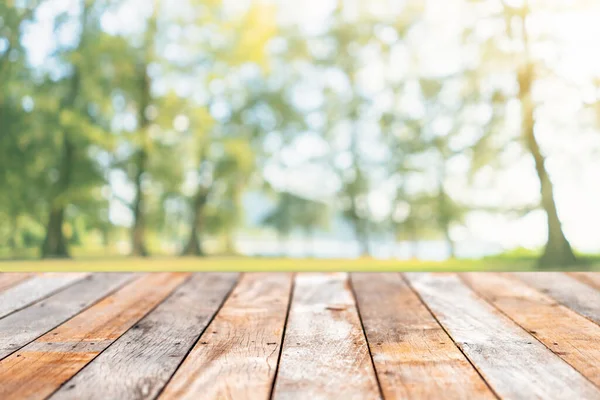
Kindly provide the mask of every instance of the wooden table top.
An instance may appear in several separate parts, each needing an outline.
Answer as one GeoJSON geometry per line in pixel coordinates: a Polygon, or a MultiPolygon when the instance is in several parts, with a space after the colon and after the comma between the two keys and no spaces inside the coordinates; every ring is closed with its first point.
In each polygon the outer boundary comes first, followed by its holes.
{"type": "Polygon", "coordinates": [[[0,399],[285,399],[494,399],[600,399],[600,273],[533,272],[529,273],[244,273],[8,273],[0,274],[0,399]]]}

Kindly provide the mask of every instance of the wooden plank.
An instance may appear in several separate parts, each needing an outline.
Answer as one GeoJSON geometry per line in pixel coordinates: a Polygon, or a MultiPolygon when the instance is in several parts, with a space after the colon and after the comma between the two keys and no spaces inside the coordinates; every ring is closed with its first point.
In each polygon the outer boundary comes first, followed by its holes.
{"type": "Polygon", "coordinates": [[[220,399],[224,398],[243,399],[267,399],[274,379],[292,283],[292,275],[280,273],[251,273],[243,276],[240,282],[169,383],[160,397],[162,399],[220,399]]]}
{"type": "Polygon", "coordinates": [[[84,278],[90,274],[84,273],[49,273],[40,275],[26,281],[21,284],[4,291],[0,294],[0,318],[10,314],[52,294],[84,278]]]}
{"type": "Polygon", "coordinates": [[[356,295],[358,306],[383,394],[386,399],[404,399],[408,398],[423,399],[489,399],[496,398],[476,371],[416,295],[403,280],[399,273],[361,273],[351,275],[351,281],[356,295]]]}
{"type": "Polygon", "coordinates": [[[33,340],[74,316],[91,305],[119,288],[132,278],[132,274],[103,273],[90,275],[62,291],[55,294],[28,307],[14,313],[0,320],[0,359],[4,358],[33,340]]]}
{"type": "Polygon", "coordinates": [[[29,273],[0,273],[0,292],[16,285],[22,282],[27,279],[31,278],[33,275],[29,273]]]}
{"type": "Polygon", "coordinates": [[[600,325],[600,291],[572,277],[560,272],[523,272],[513,274],[531,286],[552,297],[562,304],[600,325]]]}
{"type": "Polygon", "coordinates": [[[532,288],[514,277],[507,274],[477,273],[462,274],[462,276],[469,286],[518,324],[525,329],[591,381],[600,387],[600,327],[586,318],[559,304],[553,299],[532,288]]]}
{"type": "Polygon", "coordinates": [[[492,306],[474,293],[454,274],[411,273],[406,275],[411,284],[460,348],[476,367],[491,387],[501,398],[516,399],[565,399],[569,398],[600,399],[600,390],[563,360],[552,352],[492,306]]]}
{"type": "Polygon", "coordinates": [[[79,371],[158,304],[190,275],[182,273],[159,273],[145,275],[113,294],[6,358],[0,362],[0,398],[7,400],[27,398],[31,400],[46,398],[79,371]]]}
{"type": "Polygon", "coordinates": [[[582,282],[600,291],[600,272],[570,272],[569,275],[582,282]]]}
{"type": "Polygon", "coordinates": [[[378,385],[366,342],[347,277],[343,272],[330,274],[300,274],[296,278],[294,291],[274,393],[274,399],[302,398],[311,399],[374,399],[380,397],[378,385]]]}
{"type": "Polygon", "coordinates": [[[58,391],[51,399],[119,399],[123,400],[144,398],[153,399],[164,386],[219,308],[237,280],[237,274],[204,273],[195,275],[180,287],[166,300],[137,324],[138,328],[129,330],[112,345],[58,391]]]}

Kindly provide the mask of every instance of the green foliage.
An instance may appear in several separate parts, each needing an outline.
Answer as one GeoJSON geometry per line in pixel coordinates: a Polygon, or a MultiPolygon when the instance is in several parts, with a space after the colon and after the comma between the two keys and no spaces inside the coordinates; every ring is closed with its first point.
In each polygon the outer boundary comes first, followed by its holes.
{"type": "MultiPolygon", "coordinates": [[[[461,202],[450,182],[460,178],[451,167],[458,162],[467,163],[471,180],[488,167],[502,171],[505,152],[525,136],[511,126],[510,103],[524,106],[539,80],[554,73],[539,52],[526,50],[541,37],[524,37],[523,20],[548,9],[540,2],[529,8],[509,6],[496,0],[482,0],[462,6],[495,23],[482,28],[483,19],[473,18],[465,28],[455,72],[444,75],[424,71],[419,28],[427,9],[423,1],[404,1],[401,10],[380,16],[367,10],[355,18],[345,2],[338,3],[317,29],[279,22],[279,10],[273,2],[251,1],[244,5],[218,0],[184,0],[175,8],[168,0],[137,3],[132,26],[111,26],[135,4],[129,0],[78,0],[67,10],[55,0],[0,1],[0,247],[15,255],[36,245],[48,256],[67,256],[69,245],[79,248],[104,242],[139,241],[131,246],[161,251],[165,241],[178,251],[189,241],[232,236],[245,222],[244,198],[250,192],[273,194],[277,204],[261,222],[284,237],[300,230],[307,236],[326,229],[341,216],[367,251],[371,236],[415,241],[443,236],[452,243],[451,228],[462,224],[473,206],[461,202]],[[42,24],[41,18],[53,18],[52,47],[39,65],[32,62],[31,28],[42,24]],[[295,174],[304,170],[312,172],[315,187],[310,187],[295,174]],[[50,8],[58,14],[44,17],[50,8]]],[[[599,108],[591,98],[590,108],[599,108]]]]}
{"type": "Polygon", "coordinates": [[[263,224],[276,230],[281,237],[286,237],[290,235],[294,229],[299,228],[309,235],[313,232],[320,229],[327,229],[329,220],[329,212],[328,207],[324,204],[298,196],[288,192],[283,192],[278,194],[278,201],[276,207],[263,218],[263,224]]]}

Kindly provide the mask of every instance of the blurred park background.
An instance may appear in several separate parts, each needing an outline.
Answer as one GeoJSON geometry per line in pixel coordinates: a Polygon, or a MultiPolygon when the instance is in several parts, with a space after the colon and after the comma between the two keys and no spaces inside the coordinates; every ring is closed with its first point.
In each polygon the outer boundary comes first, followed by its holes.
{"type": "Polygon", "coordinates": [[[600,46],[600,2],[592,0],[0,0],[0,259],[139,256],[237,256],[330,259],[426,260],[520,258],[535,260],[541,266],[570,266],[600,254],[600,46]]]}

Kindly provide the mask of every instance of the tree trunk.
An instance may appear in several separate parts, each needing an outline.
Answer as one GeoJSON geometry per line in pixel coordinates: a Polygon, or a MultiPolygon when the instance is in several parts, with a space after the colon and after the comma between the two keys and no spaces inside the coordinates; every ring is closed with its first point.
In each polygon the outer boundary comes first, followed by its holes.
{"type": "Polygon", "coordinates": [[[139,86],[138,120],[140,136],[140,141],[136,161],[135,194],[135,198],[133,206],[133,212],[134,222],[131,233],[131,248],[133,256],[140,256],[144,257],[148,255],[145,245],[145,201],[142,185],[144,175],[147,169],[149,146],[149,133],[150,121],[147,116],[146,112],[152,101],[150,77],[148,73],[148,66],[153,58],[154,50],[154,40],[157,30],[157,17],[160,3],[159,0],[155,0],[153,13],[149,21],[149,25],[146,31],[144,42],[145,53],[144,58],[138,66],[139,86]]]}
{"type": "Polygon", "coordinates": [[[143,149],[138,152],[137,169],[135,183],[135,187],[136,195],[133,206],[133,214],[134,222],[131,233],[131,254],[134,256],[139,256],[144,257],[148,255],[145,245],[145,225],[144,202],[144,198],[142,184],[143,174],[145,170],[146,162],[146,151],[143,149]]]}
{"type": "Polygon", "coordinates": [[[415,238],[411,243],[411,258],[414,260],[418,260],[419,258],[419,243],[417,239],[415,238]]]}
{"type": "Polygon", "coordinates": [[[63,140],[63,151],[59,173],[59,178],[56,186],[57,192],[51,202],[51,207],[48,220],[46,227],[46,234],[42,249],[42,258],[65,258],[69,257],[69,253],[66,239],[64,236],[63,228],[65,212],[65,207],[64,200],[60,197],[65,195],[70,186],[73,164],[75,148],[67,137],[67,132],[63,140]]]}
{"type": "Polygon", "coordinates": [[[17,213],[13,213],[10,219],[8,245],[10,253],[13,258],[17,258],[17,246],[18,224],[18,217],[17,213]]]}
{"type": "Polygon", "coordinates": [[[137,152],[136,159],[136,174],[134,183],[135,187],[135,197],[132,210],[134,221],[131,232],[131,255],[144,257],[148,255],[145,245],[145,205],[143,189],[143,178],[146,171],[148,158],[147,148],[149,120],[146,116],[146,110],[150,103],[150,84],[147,69],[147,64],[144,63],[139,67],[141,79],[140,84],[140,99],[138,107],[138,117],[140,133],[140,147],[137,152]]]}
{"type": "Polygon", "coordinates": [[[64,236],[63,230],[64,214],[64,207],[60,206],[51,210],[46,230],[46,235],[42,249],[42,258],[65,258],[69,257],[67,246],[67,242],[64,236]]]}
{"type": "Polygon", "coordinates": [[[102,241],[104,249],[105,255],[109,255],[110,253],[110,231],[109,227],[105,226],[101,228],[102,240],[102,241]]]}
{"type": "Polygon", "coordinates": [[[195,198],[194,203],[193,215],[190,235],[186,245],[181,255],[192,256],[206,256],[202,245],[202,239],[204,216],[204,210],[208,197],[208,193],[205,189],[200,189],[195,198]]]}
{"type": "MultiPolygon", "coordinates": [[[[231,200],[234,207],[234,212],[236,216],[235,221],[238,222],[240,218],[242,205],[242,198],[243,188],[246,183],[245,178],[238,175],[233,183],[233,186],[231,190],[231,200]]],[[[238,255],[236,244],[235,236],[237,224],[233,226],[229,227],[225,233],[225,248],[226,254],[231,255],[238,255]]]]}
{"type": "MultiPolygon", "coordinates": [[[[63,228],[65,213],[66,202],[64,198],[70,187],[75,158],[75,146],[69,137],[71,133],[66,129],[63,133],[63,143],[62,156],[59,169],[59,175],[57,183],[55,186],[56,190],[51,199],[49,218],[46,227],[46,234],[42,249],[42,258],[62,258],[69,257],[67,242],[64,236],[63,228]]],[[[60,110],[77,108],[77,100],[80,93],[82,82],[82,77],[80,69],[75,64],[73,75],[70,82],[69,93],[61,102],[60,106],[60,110]]],[[[76,51],[82,51],[86,45],[85,34],[88,23],[88,16],[91,9],[92,5],[90,0],[83,1],[83,12],[81,16],[82,32],[80,41],[76,51]]]]}
{"type": "MultiPolygon", "coordinates": [[[[355,236],[359,247],[360,257],[370,257],[368,226],[368,219],[363,217],[359,212],[358,196],[368,191],[368,188],[362,187],[365,181],[362,169],[360,163],[360,157],[361,151],[359,141],[359,132],[357,126],[358,114],[356,109],[352,109],[350,113],[350,119],[353,123],[351,134],[350,152],[352,156],[352,162],[355,175],[353,184],[349,187],[350,191],[349,196],[351,199],[351,223],[353,224],[355,236]]],[[[349,73],[351,83],[355,81],[355,75],[353,71],[349,73]]]]}
{"type": "Polygon", "coordinates": [[[205,256],[205,254],[202,245],[201,239],[199,233],[200,230],[197,225],[193,225],[190,234],[188,241],[182,253],[182,256],[196,256],[201,257],[205,256]]]}
{"type": "Polygon", "coordinates": [[[238,254],[237,253],[233,232],[229,231],[225,233],[225,251],[226,255],[230,256],[238,254]]]}
{"type": "Polygon", "coordinates": [[[371,255],[370,247],[369,242],[369,236],[365,227],[363,223],[359,222],[359,226],[360,224],[361,226],[359,229],[359,240],[361,252],[361,256],[364,257],[370,257],[371,255]]]}
{"type": "Polygon", "coordinates": [[[545,165],[545,159],[535,136],[534,106],[531,94],[531,88],[533,80],[533,64],[527,64],[519,73],[520,100],[522,109],[522,132],[526,147],[534,159],[537,174],[540,184],[542,204],[547,216],[548,237],[544,252],[538,262],[539,266],[569,266],[574,264],[576,260],[573,250],[563,231],[559,217],[554,197],[554,189],[545,165]]]}
{"type": "Polygon", "coordinates": [[[448,251],[449,257],[451,259],[455,259],[456,255],[455,244],[451,237],[450,233],[450,229],[448,225],[447,224],[444,228],[444,235],[448,251]]]}
{"type": "Polygon", "coordinates": [[[418,260],[419,256],[419,245],[416,224],[412,223],[411,222],[408,226],[408,228],[409,236],[411,244],[411,259],[416,260],[418,260]]]}
{"type": "Polygon", "coordinates": [[[315,233],[313,229],[307,229],[305,233],[305,257],[308,258],[315,258],[317,257],[316,252],[316,248],[315,243],[316,245],[315,233]]]}
{"type": "Polygon", "coordinates": [[[450,233],[450,227],[453,215],[453,212],[449,204],[449,199],[446,193],[444,183],[446,179],[446,167],[445,162],[443,159],[440,166],[440,174],[438,184],[438,217],[439,227],[443,233],[447,247],[449,258],[453,260],[456,256],[455,251],[455,244],[450,233]]]}
{"type": "Polygon", "coordinates": [[[279,248],[279,252],[280,256],[284,258],[288,256],[288,247],[287,249],[289,235],[287,232],[279,231],[277,235],[278,237],[277,239],[279,248]]]}
{"type": "Polygon", "coordinates": [[[363,221],[357,216],[352,219],[352,223],[354,228],[355,237],[357,241],[359,247],[359,251],[360,257],[369,257],[370,255],[369,239],[368,235],[367,230],[363,221]]]}

